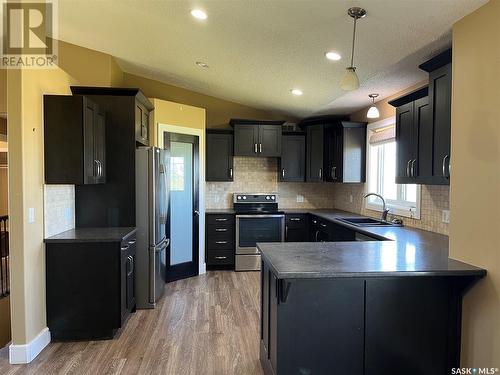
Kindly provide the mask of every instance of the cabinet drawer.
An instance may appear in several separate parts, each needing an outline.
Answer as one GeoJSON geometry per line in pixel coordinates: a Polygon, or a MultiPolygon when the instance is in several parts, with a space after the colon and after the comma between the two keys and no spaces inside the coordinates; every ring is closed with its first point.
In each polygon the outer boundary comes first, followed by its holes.
{"type": "Polygon", "coordinates": [[[235,248],[234,241],[234,234],[230,234],[228,235],[207,236],[206,241],[206,248],[209,249],[233,249],[235,248]]]}
{"type": "Polygon", "coordinates": [[[216,237],[233,238],[234,236],[234,229],[235,228],[226,226],[220,225],[212,225],[206,227],[206,233],[207,237],[216,237]]]}
{"type": "Polygon", "coordinates": [[[306,227],[307,223],[306,222],[306,215],[304,214],[286,214],[285,219],[286,225],[290,228],[301,228],[306,227]]]}
{"type": "Polygon", "coordinates": [[[209,214],[207,215],[206,216],[206,224],[210,226],[214,225],[220,227],[233,227],[234,225],[235,220],[235,216],[231,214],[209,214]]]}
{"type": "Polygon", "coordinates": [[[207,250],[206,257],[207,257],[206,262],[207,265],[230,265],[234,264],[234,262],[235,256],[233,251],[231,250],[207,250]]]}

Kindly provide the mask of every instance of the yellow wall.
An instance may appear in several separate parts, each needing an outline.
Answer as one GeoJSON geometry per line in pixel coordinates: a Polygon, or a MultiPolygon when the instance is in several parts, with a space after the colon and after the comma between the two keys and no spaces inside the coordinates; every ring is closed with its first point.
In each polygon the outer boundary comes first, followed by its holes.
{"type": "Polygon", "coordinates": [[[450,257],[483,267],[488,270],[488,275],[465,295],[463,307],[462,366],[500,367],[500,242],[498,235],[500,228],[500,119],[499,112],[500,94],[500,0],[492,0],[486,5],[456,23],[453,28],[453,82],[452,117],[452,154],[450,248],[450,257]]]}
{"type": "Polygon", "coordinates": [[[206,109],[206,123],[208,128],[219,127],[227,127],[231,118],[265,119],[286,120],[295,120],[289,116],[285,116],[277,113],[257,109],[233,102],[224,100],[170,85],[154,80],[126,73],[123,76],[122,87],[140,87],[147,97],[160,99],[189,105],[206,109]]]}

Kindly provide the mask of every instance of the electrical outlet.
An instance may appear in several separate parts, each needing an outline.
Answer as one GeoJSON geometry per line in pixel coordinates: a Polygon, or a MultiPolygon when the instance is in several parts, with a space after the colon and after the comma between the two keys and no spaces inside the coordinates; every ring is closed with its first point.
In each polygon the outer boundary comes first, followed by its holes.
{"type": "Polygon", "coordinates": [[[449,223],[450,221],[450,211],[448,210],[442,210],[442,222],[445,223],[449,223]]]}
{"type": "Polygon", "coordinates": [[[296,197],[296,202],[301,203],[305,202],[304,201],[304,196],[299,194],[296,197]]]}
{"type": "Polygon", "coordinates": [[[28,208],[28,223],[34,223],[35,221],[35,208],[28,208]]]}
{"type": "Polygon", "coordinates": [[[350,199],[349,197],[350,203],[353,203],[353,196],[354,195],[350,194],[350,199]]]}

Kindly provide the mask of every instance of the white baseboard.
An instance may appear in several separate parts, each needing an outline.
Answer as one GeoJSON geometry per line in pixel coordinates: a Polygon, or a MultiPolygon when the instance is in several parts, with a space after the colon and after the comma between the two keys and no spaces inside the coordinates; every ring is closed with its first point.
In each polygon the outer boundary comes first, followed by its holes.
{"type": "Polygon", "coordinates": [[[200,263],[199,266],[199,275],[207,273],[206,272],[206,263],[200,263]]]}
{"type": "Polygon", "coordinates": [[[24,364],[29,363],[51,342],[50,330],[46,327],[32,340],[27,344],[21,345],[17,345],[11,344],[9,347],[9,360],[10,364],[24,364]]]}

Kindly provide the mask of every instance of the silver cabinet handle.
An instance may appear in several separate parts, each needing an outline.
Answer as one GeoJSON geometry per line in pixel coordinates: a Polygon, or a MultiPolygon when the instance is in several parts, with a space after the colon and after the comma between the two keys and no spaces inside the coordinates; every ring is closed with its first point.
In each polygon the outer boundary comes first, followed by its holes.
{"type": "Polygon", "coordinates": [[[99,165],[99,176],[101,177],[103,176],[102,171],[103,167],[102,169],[102,162],[99,160],[98,159],[99,165]]]}
{"type": "Polygon", "coordinates": [[[220,260],[227,259],[227,256],[216,256],[213,258],[220,260]]]}
{"type": "Polygon", "coordinates": [[[224,222],[228,220],[227,218],[216,218],[215,221],[220,222],[224,222]]]}
{"type": "Polygon", "coordinates": [[[285,169],[282,169],[282,178],[285,178],[285,169]]]}
{"type": "Polygon", "coordinates": [[[327,225],[323,223],[319,224],[323,227],[327,227],[327,225]]]}
{"type": "Polygon", "coordinates": [[[227,241],[217,241],[214,243],[219,244],[226,244],[229,242],[227,241]]]}
{"type": "Polygon", "coordinates": [[[336,168],[334,165],[331,169],[331,177],[334,181],[336,178],[336,168]]]}
{"type": "Polygon", "coordinates": [[[215,231],[218,232],[225,232],[228,230],[225,228],[216,228],[215,231]]]}
{"type": "Polygon", "coordinates": [[[134,270],[134,261],[132,256],[128,256],[127,259],[129,260],[130,268],[129,273],[128,271],[127,276],[133,275],[132,274],[134,270]]]}
{"type": "Polygon", "coordinates": [[[449,159],[449,155],[445,155],[442,162],[442,174],[444,178],[449,178],[449,175],[446,174],[446,160],[449,159]]]}
{"type": "Polygon", "coordinates": [[[255,143],[254,146],[254,152],[257,153],[258,151],[257,147],[258,147],[257,143],[255,143]]]}
{"type": "Polygon", "coordinates": [[[260,143],[259,146],[259,152],[262,153],[262,143],[260,143]]]}
{"type": "Polygon", "coordinates": [[[291,221],[299,221],[302,219],[298,218],[290,218],[291,221]]]}
{"type": "Polygon", "coordinates": [[[121,249],[123,251],[127,250],[129,247],[129,245],[124,245],[126,246],[122,246],[121,249]]]}
{"type": "Polygon", "coordinates": [[[285,226],[285,239],[289,238],[288,237],[288,226],[285,226]]]}
{"type": "Polygon", "coordinates": [[[97,176],[98,172],[98,162],[95,158],[94,163],[94,165],[93,176],[97,176]]]}
{"type": "Polygon", "coordinates": [[[407,177],[410,177],[410,168],[411,158],[409,161],[408,159],[406,171],[407,177]]]}
{"type": "Polygon", "coordinates": [[[416,161],[416,159],[413,159],[411,162],[410,173],[412,178],[416,177],[415,176],[414,170],[414,166],[416,161]]]}
{"type": "Polygon", "coordinates": [[[132,245],[136,243],[136,240],[132,240],[127,242],[129,243],[127,244],[132,245]]]}
{"type": "Polygon", "coordinates": [[[315,236],[315,242],[318,242],[319,231],[316,231],[315,236]]]}
{"type": "Polygon", "coordinates": [[[319,179],[322,179],[322,168],[319,168],[319,179]]]}
{"type": "Polygon", "coordinates": [[[229,174],[230,178],[233,178],[233,168],[230,168],[229,170],[229,174]]]}

